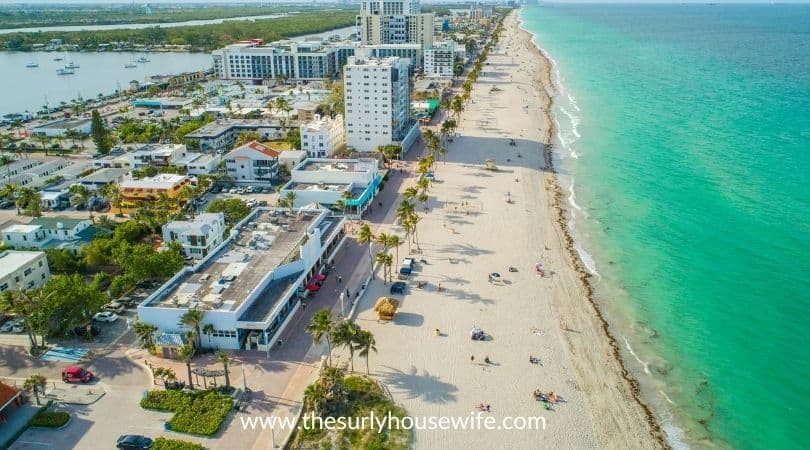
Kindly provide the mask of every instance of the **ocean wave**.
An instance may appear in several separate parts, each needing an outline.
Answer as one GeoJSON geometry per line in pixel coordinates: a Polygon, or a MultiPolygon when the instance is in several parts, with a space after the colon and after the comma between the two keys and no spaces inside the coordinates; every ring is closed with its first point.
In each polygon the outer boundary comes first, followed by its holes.
{"type": "Polygon", "coordinates": [[[624,339],[626,348],[631,355],[643,366],[644,373],[649,375],[650,373],[649,367],[649,363],[644,361],[636,354],[629,341],[625,335],[624,339]]]}
{"type": "Polygon", "coordinates": [[[579,112],[580,110],[580,108],[579,108],[575,97],[569,92],[567,93],[567,97],[570,103],[575,110],[579,112]]]}
{"type": "Polygon", "coordinates": [[[582,209],[576,202],[576,195],[574,189],[574,180],[572,179],[568,190],[569,190],[568,202],[573,208],[579,211],[582,211],[582,209]]]}

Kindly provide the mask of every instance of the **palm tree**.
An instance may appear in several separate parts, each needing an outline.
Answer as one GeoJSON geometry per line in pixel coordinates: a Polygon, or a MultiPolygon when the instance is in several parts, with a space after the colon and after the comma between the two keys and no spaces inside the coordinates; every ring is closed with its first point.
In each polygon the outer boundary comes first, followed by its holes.
{"type": "Polygon", "coordinates": [[[389,235],[382,232],[375,236],[375,242],[383,246],[383,251],[387,253],[388,249],[389,235]]]}
{"type": "Polygon", "coordinates": [[[180,319],[177,325],[193,329],[193,344],[195,348],[202,348],[201,343],[201,330],[202,324],[205,314],[204,310],[194,309],[189,309],[180,319]]]}
{"type": "Polygon", "coordinates": [[[26,391],[32,391],[35,397],[37,405],[40,405],[40,400],[39,395],[41,392],[44,396],[44,390],[47,384],[47,380],[45,376],[38,374],[33,374],[26,379],[23,386],[26,391]]]}
{"type": "Polygon", "coordinates": [[[367,374],[370,374],[369,365],[369,355],[371,351],[377,352],[375,339],[372,333],[367,330],[360,330],[355,337],[355,350],[359,350],[358,355],[366,358],[367,374]]]}
{"type": "Polygon", "coordinates": [[[27,292],[20,290],[18,291],[10,291],[6,294],[0,297],[0,310],[10,312],[23,319],[25,326],[31,345],[32,350],[38,346],[34,332],[33,316],[41,309],[41,302],[48,298],[44,297],[35,291],[31,291],[27,292]]]}
{"type": "Polygon", "coordinates": [[[121,192],[120,188],[117,183],[109,183],[102,188],[102,195],[109,201],[111,205],[119,210],[118,216],[123,216],[122,199],[121,192]]]}
{"type": "Polygon", "coordinates": [[[384,285],[388,281],[388,277],[390,270],[391,265],[392,267],[393,261],[392,256],[386,252],[381,251],[376,254],[375,260],[378,264],[383,266],[384,272],[384,285]]]}
{"type": "Polygon", "coordinates": [[[353,373],[353,367],[354,345],[356,341],[356,337],[359,327],[349,320],[342,320],[331,332],[332,340],[336,346],[346,347],[350,353],[350,358],[351,370],[353,373]]]}
{"type": "Polygon", "coordinates": [[[357,241],[361,244],[368,244],[368,249],[369,257],[371,264],[371,272],[372,280],[374,277],[374,273],[373,269],[374,259],[371,248],[374,241],[375,237],[370,228],[368,224],[363,224],[358,235],[357,241]]]}
{"type": "Polygon", "coordinates": [[[140,321],[136,321],[133,325],[136,334],[143,348],[150,350],[154,348],[154,335],[158,329],[154,325],[148,324],[140,321]]]}
{"type": "Polygon", "coordinates": [[[320,415],[323,403],[326,401],[326,391],[323,385],[317,382],[311,384],[305,389],[304,396],[304,404],[315,414],[320,415]]]}
{"type": "Polygon", "coordinates": [[[313,339],[316,343],[321,341],[325,337],[328,348],[329,366],[332,364],[331,355],[331,348],[330,335],[334,325],[331,313],[328,309],[321,309],[311,318],[310,323],[306,326],[305,331],[313,337],[313,339]]]}
{"type": "Polygon", "coordinates": [[[454,97],[451,103],[451,109],[456,117],[457,120],[464,108],[462,99],[458,96],[455,96],[457,97],[454,97]]]}
{"type": "Polygon", "coordinates": [[[89,189],[85,186],[81,184],[72,184],[69,189],[69,193],[73,196],[74,200],[78,200],[76,203],[87,207],[87,202],[92,194],[89,189]]]}
{"type": "Polygon", "coordinates": [[[186,344],[179,348],[178,355],[182,361],[186,364],[187,369],[188,383],[189,388],[193,390],[194,386],[192,380],[191,361],[195,353],[195,349],[193,345],[186,344]]]}
{"type": "Polygon", "coordinates": [[[293,210],[297,196],[294,191],[290,191],[286,194],[285,199],[284,199],[286,203],[290,210],[290,213],[292,216],[293,210]]]}
{"type": "Polygon", "coordinates": [[[402,245],[404,242],[399,236],[394,234],[388,235],[386,246],[390,248],[393,247],[396,253],[396,261],[399,261],[398,252],[398,247],[402,245]]]}
{"type": "Polygon", "coordinates": [[[18,212],[21,207],[26,214],[36,217],[40,216],[41,206],[41,194],[29,188],[23,188],[18,191],[19,192],[16,204],[17,202],[18,212]]]}
{"type": "Polygon", "coordinates": [[[191,201],[195,195],[194,188],[189,185],[184,185],[178,193],[177,197],[180,201],[185,202],[185,205],[187,205],[189,210],[192,214],[192,218],[194,217],[193,208],[193,204],[191,201]]]}
{"type": "Polygon", "coordinates": [[[414,198],[418,196],[418,188],[415,186],[410,186],[412,187],[408,187],[403,193],[403,197],[407,200],[410,201],[414,199],[414,198]]]}
{"type": "Polygon", "coordinates": [[[349,200],[353,199],[353,196],[351,190],[346,189],[341,195],[341,199],[338,201],[342,201],[343,205],[343,210],[344,216],[346,213],[345,209],[349,200]]]}
{"type": "Polygon", "coordinates": [[[217,360],[223,364],[226,388],[230,388],[229,370],[228,367],[229,359],[229,355],[221,350],[217,352],[217,360]]]}
{"type": "Polygon", "coordinates": [[[209,344],[210,346],[211,342],[211,337],[215,330],[215,328],[213,324],[212,323],[208,323],[202,327],[202,333],[208,336],[209,344]]]}

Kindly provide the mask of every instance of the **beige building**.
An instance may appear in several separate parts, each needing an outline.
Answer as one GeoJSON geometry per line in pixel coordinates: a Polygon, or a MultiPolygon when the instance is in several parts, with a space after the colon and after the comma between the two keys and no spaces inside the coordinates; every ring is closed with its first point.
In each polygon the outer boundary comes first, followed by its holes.
{"type": "Polygon", "coordinates": [[[423,50],[433,47],[434,15],[430,13],[421,13],[419,0],[381,0],[379,1],[362,1],[360,13],[356,19],[357,32],[362,44],[369,45],[392,44],[420,44],[423,50]]]}

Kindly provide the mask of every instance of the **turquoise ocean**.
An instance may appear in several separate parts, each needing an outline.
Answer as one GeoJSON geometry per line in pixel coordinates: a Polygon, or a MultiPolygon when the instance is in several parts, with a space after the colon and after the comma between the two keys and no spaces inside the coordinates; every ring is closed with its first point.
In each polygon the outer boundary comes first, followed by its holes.
{"type": "Polygon", "coordinates": [[[553,59],[559,89],[554,110],[559,129],[556,148],[562,183],[572,213],[571,226],[583,261],[593,273],[598,299],[623,350],[625,363],[642,384],[645,397],[660,418],[674,446],[767,449],[809,448],[810,430],[810,5],[666,5],[542,4],[522,8],[523,27],[535,35],[535,43],[553,59]]]}

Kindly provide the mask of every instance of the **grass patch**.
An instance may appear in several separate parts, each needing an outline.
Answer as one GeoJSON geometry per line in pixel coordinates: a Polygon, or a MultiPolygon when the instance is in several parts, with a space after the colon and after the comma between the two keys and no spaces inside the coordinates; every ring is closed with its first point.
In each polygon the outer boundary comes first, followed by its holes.
{"type": "Polygon", "coordinates": [[[201,444],[185,441],[159,437],[154,440],[153,445],[151,448],[153,450],[203,450],[204,447],[201,444]]]}
{"type": "MultiPolygon", "coordinates": [[[[350,419],[355,423],[360,423],[363,417],[370,417],[372,413],[379,419],[387,417],[389,413],[394,417],[403,418],[407,416],[406,410],[394,404],[384,393],[376,382],[365,376],[346,376],[335,369],[327,369],[321,377],[309,387],[305,396],[304,416],[314,414],[324,418],[330,417],[350,419]]],[[[411,434],[410,430],[389,427],[379,433],[375,425],[366,429],[322,430],[302,421],[292,440],[292,448],[333,448],[365,450],[407,450],[410,446],[411,434]]]]}
{"type": "Polygon", "coordinates": [[[165,391],[152,390],[148,392],[147,396],[141,400],[140,404],[142,408],[162,411],[175,412],[168,423],[173,431],[190,434],[206,436],[214,435],[219,429],[233,406],[233,399],[228,396],[224,396],[214,391],[186,392],[169,390],[165,391]]]}
{"type": "Polygon", "coordinates": [[[29,421],[29,426],[35,427],[58,428],[64,426],[69,421],[70,417],[69,413],[62,411],[53,411],[43,408],[29,421]]]}

